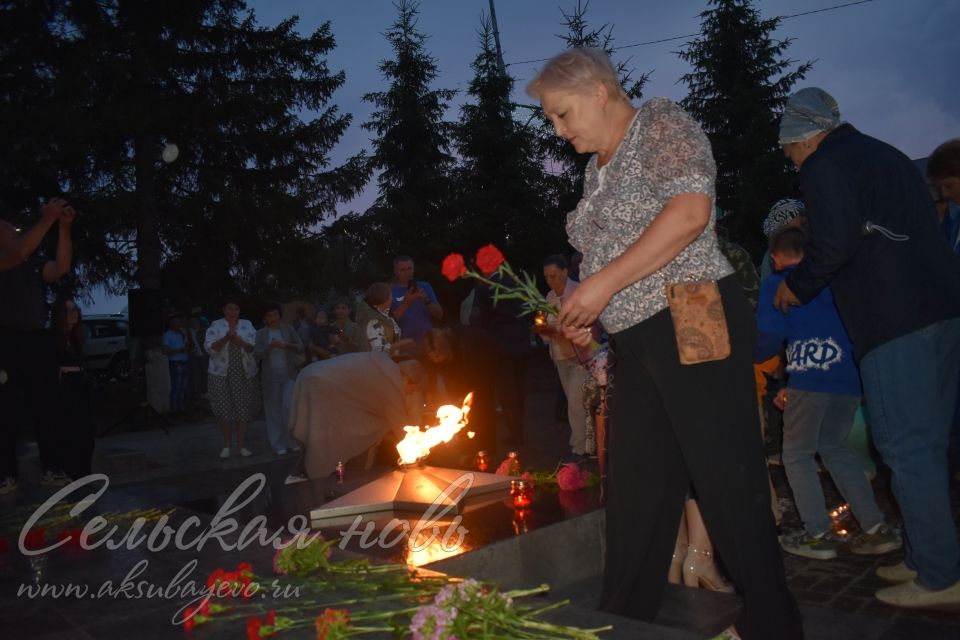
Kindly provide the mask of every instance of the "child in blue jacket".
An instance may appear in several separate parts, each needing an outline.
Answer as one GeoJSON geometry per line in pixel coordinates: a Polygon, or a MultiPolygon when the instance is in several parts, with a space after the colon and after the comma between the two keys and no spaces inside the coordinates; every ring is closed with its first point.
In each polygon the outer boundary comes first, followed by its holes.
{"type": "Polygon", "coordinates": [[[876,555],[893,551],[901,546],[900,536],[886,525],[868,481],[855,454],[846,444],[862,394],[859,373],[853,359],[853,349],[828,287],[806,305],[791,307],[788,313],[782,313],[773,306],[773,299],[780,283],[804,255],[805,233],[797,227],[786,227],[771,237],[770,254],[776,272],[763,282],[758,309],[758,362],[771,358],[786,341],[787,388],[777,397],[784,410],[783,463],[804,528],[802,532],[781,538],[781,546],[789,553],[815,559],[831,559],[837,557],[837,540],[832,531],[815,459],[817,452],[864,532],[851,542],[850,551],[863,555],[876,555]]]}

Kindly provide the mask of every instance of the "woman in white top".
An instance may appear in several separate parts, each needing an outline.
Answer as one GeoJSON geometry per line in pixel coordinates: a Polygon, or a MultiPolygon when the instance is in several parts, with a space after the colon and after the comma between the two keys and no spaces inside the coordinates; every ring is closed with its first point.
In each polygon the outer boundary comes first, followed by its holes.
{"type": "Polygon", "coordinates": [[[208,390],[213,414],[219,418],[224,440],[224,446],[220,454],[220,458],[227,458],[231,455],[232,425],[236,425],[238,455],[248,457],[253,454],[244,445],[247,424],[259,414],[260,404],[259,387],[257,381],[257,365],[253,354],[256,338],[256,331],[250,321],[240,318],[240,307],[238,298],[227,296],[224,301],[223,310],[224,317],[213,322],[206,331],[204,348],[211,356],[208,369],[208,390]]]}

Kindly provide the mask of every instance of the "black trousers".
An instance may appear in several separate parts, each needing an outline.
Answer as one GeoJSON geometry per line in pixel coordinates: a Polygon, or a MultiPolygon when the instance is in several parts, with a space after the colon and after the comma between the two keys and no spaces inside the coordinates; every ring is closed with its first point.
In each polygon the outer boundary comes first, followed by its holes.
{"type": "Polygon", "coordinates": [[[57,441],[62,444],[60,466],[63,472],[72,479],[78,479],[90,474],[95,444],[95,434],[96,430],[91,401],[92,384],[83,372],[63,373],[58,379],[56,408],[57,416],[57,441]]]}
{"type": "Polygon", "coordinates": [[[798,608],[786,585],[783,563],[771,510],[767,477],[762,450],[752,366],[756,335],[753,314],[733,275],[719,281],[731,339],[732,355],[723,361],[680,366],[669,309],[612,336],[617,362],[613,383],[606,514],[607,545],[601,609],[652,622],[661,603],[685,497],[692,484],[714,546],[744,602],[736,627],[742,638],[790,640],[803,636],[798,608]]]}
{"type": "Polygon", "coordinates": [[[16,445],[18,433],[18,421],[24,418],[33,418],[42,471],[60,471],[63,443],[56,438],[53,409],[55,402],[57,378],[52,338],[47,331],[21,331],[0,329],[0,368],[8,373],[6,384],[0,384],[0,481],[7,477],[17,477],[16,445]]]}

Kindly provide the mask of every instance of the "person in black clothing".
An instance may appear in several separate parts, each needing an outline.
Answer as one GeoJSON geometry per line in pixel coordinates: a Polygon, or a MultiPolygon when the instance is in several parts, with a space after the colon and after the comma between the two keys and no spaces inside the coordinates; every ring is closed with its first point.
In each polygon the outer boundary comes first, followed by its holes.
{"type": "MultiPolygon", "coordinates": [[[[499,369],[496,376],[496,389],[505,419],[508,433],[502,444],[509,446],[521,446],[525,444],[524,433],[526,374],[527,361],[532,350],[531,341],[531,325],[527,318],[521,316],[523,309],[520,300],[510,299],[494,301],[490,288],[482,282],[476,285],[474,306],[480,311],[477,325],[495,338],[495,347],[499,355],[499,369]]],[[[495,273],[486,275],[496,282],[510,277],[495,273]]],[[[505,282],[505,286],[514,286],[516,282],[505,282]]]]}
{"type": "Polygon", "coordinates": [[[13,225],[0,219],[0,318],[0,444],[0,494],[10,493],[18,488],[16,455],[17,425],[16,389],[22,389],[35,424],[44,484],[64,484],[64,478],[57,475],[55,445],[49,396],[56,383],[53,347],[50,335],[45,329],[47,320],[46,285],[55,282],[69,271],[72,258],[72,240],[70,231],[77,212],[65,201],[54,197],[42,207],[40,220],[21,236],[13,225]],[[41,241],[55,224],[59,229],[55,260],[46,261],[34,255],[41,241]]]}
{"type": "Polygon", "coordinates": [[[81,312],[76,302],[70,297],[60,297],[55,301],[52,318],[51,330],[58,374],[54,407],[57,450],[59,454],[59,471],[64,480],[78,479],[90,474],[94,448],[95,428],[91,406],[91,386],[83,365],[84,330],[81,321],[81,312]]]}
{"type": "Polygon", "coordinates": [[[495,338],[484,330],[464,325],[454,325],[443,329],[433,328],[424,335],[421,347],[421,359],[428,372],[430,380],[436,384],[437,376],[441,375],[446,393],[442,403],[459,405],[469,391],[474,393],[469,419],[468,430],[476,434],[472,440],[464,440],[460,436],[459,454],[473,456],[478,450],[485,450],[492,455],[496,449],[496,378],[500,367],[499,354],[495,338]]]}

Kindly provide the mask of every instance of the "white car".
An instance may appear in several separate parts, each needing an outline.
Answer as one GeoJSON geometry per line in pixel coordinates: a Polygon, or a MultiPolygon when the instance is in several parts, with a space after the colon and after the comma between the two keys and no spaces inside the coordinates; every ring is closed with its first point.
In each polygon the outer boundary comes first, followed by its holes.
{"type": "Polygon", "coordinates": [[[87,369],[92,373],[115,379],[124,380],[128,378],[131,366],[128,347],[128,317],[124,314],[95,314],[83,316],[82,320],[85,335],[84,358],[87,369]]]}

